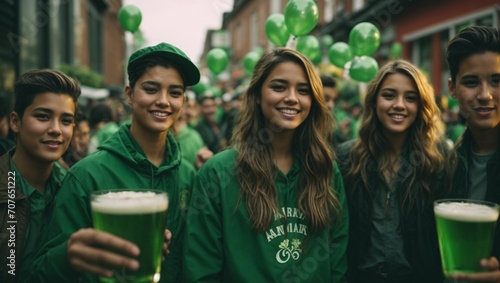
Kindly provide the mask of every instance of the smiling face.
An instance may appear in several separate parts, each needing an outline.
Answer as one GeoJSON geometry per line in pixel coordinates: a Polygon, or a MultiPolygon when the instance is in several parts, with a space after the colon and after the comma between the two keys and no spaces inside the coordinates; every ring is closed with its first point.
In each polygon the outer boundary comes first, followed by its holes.
{"type": "Polygon", "coordinates": [[[271,124],[283,130],[294,130],[306,120],[312,103],[312,91],[304,69],[299,64],[291,62],[285,62],[277,65],[262,84],[261,93],[261,97],[259,102],[265,119],[267,124],[271,124]]]}
{"type": "Polygon", "coordinates": [[[461,62],[456,77],[455,84],[449,79],[449,88],[451,96],[458,99],[459,104],[462,115],[467,119],[467,126],[473,130],[486,130],[498,127],[500,123],[500,53],[486,52],[485,53],[475,54],[468,57],[461,62]]]}
{"type": "Polygon", "coordinates": [[[126,99],[132,108],[132,122],[131,131],[141,133],[165,133],[173,124],[179,118],[184,101],[184,84],[180,74],[176,69],[169,67],[156,66],[146,70],[142,76],[137,81],[134,88],[126,87],[126,99]]]}
{"type": "Polygon", "coordinates": [[[15,111],[11,115],[11,127],[16,135],[16,155],[33,160],[50,163],[57,161],[63,154],[69,146],[72,137],[74,126],[75,104],[71,96],[66,94],[57,94],[49,92],[36,95],[32,103],[26,108],[21,118],[15,111]]]}
{"type": "Polygon", "coordinates": [[[376,105],[376,113],[379,120],[383,127],[383,132],[386,137],[389,137],[402,134],[406,135],[408,130],[415,120],[417,116],[419,105],[419,97],[418,90],[415,83],[408,76],[398,73],[386,76],[377,94],[376,105]]]}

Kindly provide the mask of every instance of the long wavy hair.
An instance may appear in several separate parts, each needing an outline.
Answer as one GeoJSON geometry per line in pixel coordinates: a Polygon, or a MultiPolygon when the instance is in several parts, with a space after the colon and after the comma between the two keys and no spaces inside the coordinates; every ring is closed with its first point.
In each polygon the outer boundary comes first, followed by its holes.
{"type": "Polygon", "coordinates": [[[332,190],[334,153],[327,141],[333,130],[333,119],[325,104],[321,81],[312,63],[299,52],[284,48],[278,48],[263,56],[257,63],[249,86],[243,97],[241,112],[236,123],[232,143],[238,153],[237,159],[236,172],[254,229],[263,231],[268,229],[275,214],[279,213],[277,193],[275,186],[275,178],[278,172],[273,162],[273,154],[271,143],[274,133],[279,130],[267,124],[260,106],[258,102],[262,94],[262,87],[264,82],[277,65],[287,62],[292,62],[301,66],[307,75],[312,92],[312,104],[309,114],[305,120],[294,132],[292,150],[300,158],[301,166],[301,178],[295,190],[298,197],[298,207],[305,216],[311,232],[317,231],[329,227],[332,217],[340,217],[341,207],[337,197],[332,190]]]}
{"type": "MultiPolygon", "coordinates": [[[[383,134],[382,125],[377,116],[376,111],[377,98],[381,87],[387,77],[394,74],[401,74],[407,77],[415,83],[419,97],[419,103],[417,117],[408,130],[406,145],[410,153],[409,162],[412,170],[408,170],[409,178],[409,188],[413,186],[416,181],[420,182],[420,187],[425,195],[432,197],[434,192],[431,183],[443,167],[445,159],[441,145],[442,131],[439,126],[440,120],[440,111],[435,101],[433,88],[428,82],[425,76],[412,64],[403,60],[395,60],[387,64],[380,69],[375,77],[368,85],[365,100],[365,106],[359,130],[359,137],[354,143],[349,154],[351,166],[344,179],[346,188],[352,187],[353,183],[360,180],[364,184],[364,188],[370,192],[370,182],[373,182],[367,172],[367,168],[370,160],[375,160],[378,172],[384,172],[390,168],[391,164],[390,142],[383,134]]],[[[408,188],[405,192],[401,201],[408,211],[415,203],[414,191],[408,188]]]]}

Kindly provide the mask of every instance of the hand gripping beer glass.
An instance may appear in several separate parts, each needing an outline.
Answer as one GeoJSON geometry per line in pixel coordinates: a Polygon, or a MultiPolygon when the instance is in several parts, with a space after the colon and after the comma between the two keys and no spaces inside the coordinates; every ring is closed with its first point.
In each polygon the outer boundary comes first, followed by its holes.
{"type": "Polygon", "coordinates": [[[494,237],[495,229],[499,213],[499,205],[490,202],[461,199],[442,199],[434,202],[434,210],[436,221],[443,271],[446,277],[450,277],[455,273],[474,273],[483,271],[480,265],[481,258],[490,258],[494,237]]]}
{"type": "Polygon", "coordinates": [[[137,271],[133,271],[125,269],[121,270],[115,270],[113,278],[100,277],[100,281],[105,283],[118,282],[132,282],[136,283],[143,282],[158,282],[160,278],[160,272],[164,239],[164,234],[168,204],[167,194],[165,192],[152,190],[140,190],[126,189],[124,190],[117,190],[97,191],[92,193],[91,198],[91,206],[94,228],[98,230],[110,233],[134,243],[140,248],[140,254],[137,258],[140,266],[137,271]]]}

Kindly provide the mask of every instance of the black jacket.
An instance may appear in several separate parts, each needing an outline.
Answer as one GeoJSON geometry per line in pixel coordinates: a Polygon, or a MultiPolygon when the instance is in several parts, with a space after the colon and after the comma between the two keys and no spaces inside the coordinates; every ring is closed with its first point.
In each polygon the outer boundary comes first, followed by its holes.
{"type": "MultiPolygon", "coordinates": [[[[403,210],[400,203],[400,215],[404,252],[412,270],[411,275],[412,281],[407,283],[442,283],[444,279],[442,271],[433,207],[433,199],[444,198],[445,194],[444,170],[434,184],[436,191],[433,197],[424,196],[421,191],[415,189],[419,184],[418,180],[414,183],[412,188],[408,188],[409,180],[408,176],[413,173],[415,169],[409,161],[409,150],[405,149],[407,154],[403,154],[402,165],[408,165],[397,173],[406,172],[401,178],[400,188],[397,192],[397,196],[400,201],[403,193],[409,189],[413,191],[412,195],[417,201],[410,211],[403,210]]],[[[360,177],[350,183],[345,176],[351,165],[348,154],[354,141],[349,141],[338,147],[338,155],[341,172],[344,177],[345,190],[348,201],[350,220],[349,242],[347,251],[348,261],[348,282],[358,282],[358,277],[361,272],[356,269],[368,249],[372,224],[373,208],[373,197],[366,189],[360,177]]],[[[381,189],[383,180],[378,171],[376,161],[372,159],[366,164],[368,175],[370,179],[370,192],[381,189]]]]}

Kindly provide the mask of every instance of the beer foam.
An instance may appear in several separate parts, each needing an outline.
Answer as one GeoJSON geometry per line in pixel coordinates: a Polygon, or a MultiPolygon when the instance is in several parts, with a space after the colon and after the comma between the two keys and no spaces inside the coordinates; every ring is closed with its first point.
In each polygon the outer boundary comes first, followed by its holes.
{"type": "Polygon", "coordinates": [[[111,192],[97,196],[91,201],[92,210],[96,212],[114,214],[140,214],[153,213],[163,211],[168,208],[168,199],[163,195],[157,194],[153,192],[127,191],[123,191],[119,192],[111,192]]]}
{"type": "Polygon", "coordinates": [[[472,203],[450,202],[445,202],[437,204],[434,208],[435,215],[444,218],[458,221],[471,222],[488,222],[497,221],[499,214],[498,210],[486,205],[472,203]]]}

